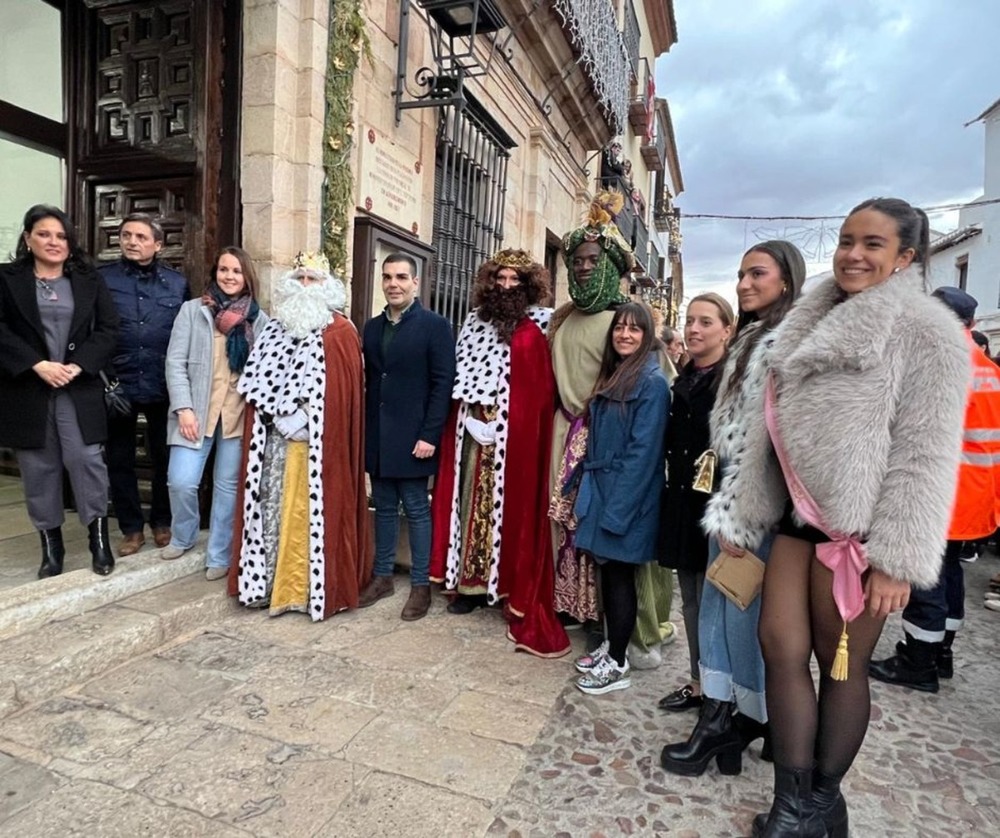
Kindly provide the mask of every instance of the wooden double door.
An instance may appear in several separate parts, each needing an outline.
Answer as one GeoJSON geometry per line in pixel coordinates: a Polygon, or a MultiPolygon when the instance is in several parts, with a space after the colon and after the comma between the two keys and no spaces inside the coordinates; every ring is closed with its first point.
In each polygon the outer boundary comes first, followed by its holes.
{"type": "Polygon", "coordinates": [[[102,262],[119,256],[117,232],[122,218],[135,211],[160,217],[167,237],[160,257],[184,272],[197,294],[205,285],[215,252],[222,246],[239,243],[240,215],[239,176],[239,128],[241,0],[69,0],[64,8],[68,143],[69,209],[91,254],[102,262]]]}

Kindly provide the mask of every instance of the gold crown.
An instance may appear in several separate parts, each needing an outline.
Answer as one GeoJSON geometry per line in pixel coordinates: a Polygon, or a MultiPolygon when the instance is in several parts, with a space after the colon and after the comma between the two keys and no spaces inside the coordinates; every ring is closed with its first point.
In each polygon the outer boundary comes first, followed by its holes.
{"type": "Polygon", "coordinates": [[[320,252],[306,251],[300,251],[294,258],[292,264],[293,269],[301,269],[309,271],[316,271],[330,274],[330,269],[329,261],[325,254],[320,252]]]}
{"type": "Polygon", "coordinates": [[[505,249],[499,251],[493,256],[491,261],[503,267],[520,268],[528,268],[532,266],[534,262],[531,256],[527,251],[519,249],[505,249]]]}

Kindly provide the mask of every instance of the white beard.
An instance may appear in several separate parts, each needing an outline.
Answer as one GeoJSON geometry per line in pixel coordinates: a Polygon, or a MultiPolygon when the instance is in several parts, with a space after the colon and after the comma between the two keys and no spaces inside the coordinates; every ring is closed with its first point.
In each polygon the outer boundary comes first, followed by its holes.
{"type": "Polygon", "coordinates": [[[332,278],[320,283],[304,285],[292,276],[284,276],[273,289],[273,315],[293,338],[302,339],[312,332],[322,329],[331,322],[333,310],[342,307],[346,300],[346,292],[342,282],[332,278]]]}

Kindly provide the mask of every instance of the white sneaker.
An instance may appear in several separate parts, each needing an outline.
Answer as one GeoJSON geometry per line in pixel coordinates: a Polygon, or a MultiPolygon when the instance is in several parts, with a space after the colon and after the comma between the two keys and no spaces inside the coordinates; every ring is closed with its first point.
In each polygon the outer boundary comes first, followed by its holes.
{"type": "Polygon", "coordinates": [[[160,551],[160,558],[164,560],[174,560],[179,558],[187,552],[187,548],[181,548],[171,543],[160,551]]]}
{"type": "Polygon", "coordinates": [[[671,632],[664,638],[661,644],[662,646],[666,646],[672,644],[676,641],[677,637],[677,629],[676,625],[671,622],[667,624],[671,626],[671,632]]]}
{"type": "Polygon", "coordinates": [[[627,658],[632,667],[639,670],[649,670],[657,668],[662,664],[662,656],[660,650],[654,647],[647,651],[630,642],[627,648],[627,658]]]}
{"type": "Polygon", "coordinates": [[[614,691],[628,688],[631,684],[630,677],[630,667],[627,658],[624,666],[620,667],[610,655],[606,655],[587,673],[578,678],[576,685],[583,692],[592,695],[599,695],[614,691]]]}
{"type": "Polygon", "coordinates": [[[995,611],[1000,612],[1000,600],[994,599],[985,601],[984,605],[987,609],[995,611]]]}
{"type": "Polygon", "coordinates": [[[609,643],[606,639],[596,649],[577,658],[575,662],[575,666],[578,671],[582,673],[586,673],[593,669],[598,663],[602,659],[608,655],[609,643]]]}
{"type": "Polygon", "coordinates": [[[978,552],[974,552],[968,556],[960,556],[959,559],[961,562],[968,563],[972,563],[977,561],[979,557],[978,552]]]}
{"type": "Polygon", "coordinates": [[[984,595],[984,599],[988,601],[991,600],[1000,600],[1000,592],[994,591],[987,591],[984,595]]]}

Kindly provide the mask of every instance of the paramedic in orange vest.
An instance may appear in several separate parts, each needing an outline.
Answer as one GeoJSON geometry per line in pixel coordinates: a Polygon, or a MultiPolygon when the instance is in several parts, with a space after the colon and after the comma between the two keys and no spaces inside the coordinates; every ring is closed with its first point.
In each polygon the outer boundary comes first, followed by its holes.
{"type": "Polygon", "coordinates": [[[971,335],[977,301],[964,291],[953,287],[940,287],[933,294],[955,312],[966,328],[974,373],[968,396],[964,426],[963,448],[956,496],[941,573],[937,585],[929,590],[912,590],[909,602],[902,614],[905,641],[897,643],[896,656],[870,663],[871,678],[928,692],[938,692],[940,678],[951,678],[953,673],[952,643],[964,617],[964,571],[959,558],[964,543],[984,538],[997,530],[1000,499],[1000,370],[974,342],[971,335]]]}

